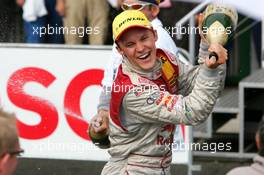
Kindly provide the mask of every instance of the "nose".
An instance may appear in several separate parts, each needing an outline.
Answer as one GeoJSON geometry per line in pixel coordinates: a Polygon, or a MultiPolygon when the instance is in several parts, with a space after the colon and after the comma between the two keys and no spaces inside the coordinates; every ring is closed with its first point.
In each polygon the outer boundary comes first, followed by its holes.
{"type": "Polygon", "coordinates": [[[137,42],[136,45],[136,51],[139,52],[143,52],[144,48],[144,44],[141,42],[137,42]]]}

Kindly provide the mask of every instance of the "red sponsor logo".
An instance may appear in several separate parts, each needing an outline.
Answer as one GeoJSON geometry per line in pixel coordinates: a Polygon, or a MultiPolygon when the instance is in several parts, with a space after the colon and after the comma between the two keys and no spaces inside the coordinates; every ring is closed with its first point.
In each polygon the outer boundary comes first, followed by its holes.
{"type": "Polygon", "coordinates": [[[157,138],[157,144],[160,145],[171,145],[173,142],[173,137],[171,137],[167,138],[161,135],[158,135],[157,138]]]}
{"type": "Polygon", "coordinates": [[[166,107],[168,107],[168,103],[171,101],[172,97],[173,96],[168,96],[166,97],[164,102],[166,107]]]}
{"type": "Polygon", "coordinates": [[[157,144],[160,145],[168,145],[173,143],[173,134],[175,130],[175,125],[171,124],[167,124],[169,125],[165,125],[162,129],[158,136],[157,137],[157,144]]]}
{"type": "Polygon", "coordinates": [[[160,92],[160,96],[159,99],[156,100],[156,105],[159,105],[162,101],[164,97],[165,93],[164,92],[160,92]]]}
{"type": "Polygon", "coordinates": [[[178,100],[178,96],[175,96],[172,100],[170,107],[169,106],[168,110],[170,113],[175,106],[178,100]]]}

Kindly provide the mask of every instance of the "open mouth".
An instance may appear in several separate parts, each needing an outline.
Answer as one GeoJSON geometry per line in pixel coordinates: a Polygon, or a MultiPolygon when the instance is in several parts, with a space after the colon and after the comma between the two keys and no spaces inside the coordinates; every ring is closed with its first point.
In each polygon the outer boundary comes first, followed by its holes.
{"type": "Polygon", "coordinates": [[[143,54],[137,57],[137,58],[141,60],[145,60],[150,56],[151,52],[150,51],[148,52],[143,54]]]}

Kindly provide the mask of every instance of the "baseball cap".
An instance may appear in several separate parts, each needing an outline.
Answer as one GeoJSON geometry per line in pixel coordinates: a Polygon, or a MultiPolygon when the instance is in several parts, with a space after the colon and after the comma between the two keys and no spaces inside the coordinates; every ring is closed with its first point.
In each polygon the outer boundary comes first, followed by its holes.
{"type": "Polygon", "coordinates": [[[145,15],[141,12],[137,10],[127,10],[125,11],[124,11],[115,17],[115,18],[112,24],[113,36],[113,40],[116,41],[118,40],[125,31],[131,28],[136,27],[150,29],[152,29],[152,26],[150,22],[145,15]]]}

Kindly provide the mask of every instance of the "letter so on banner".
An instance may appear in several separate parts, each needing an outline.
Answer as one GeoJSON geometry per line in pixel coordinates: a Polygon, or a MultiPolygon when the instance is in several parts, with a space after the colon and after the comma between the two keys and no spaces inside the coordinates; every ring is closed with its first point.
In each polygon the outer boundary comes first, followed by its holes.
{"type": "Polygon", "coordinates": [[[111,49],[65,49],[61,48],[55,49],[36,48],[32,49],[28,48],[0,48],[0,58],[9,58],[1,61],[5,63],[0,65],[0,71],[1,75],[0,80],[0,95],[1,105],[10,112],[15,112],[17,117],[17,124],[21,141],[21,145],[25,150],[25,157],[38,158],[72,159],[83,160],[108,160],[109,156],[106,150],[101,150],[94,146],[90,140],[87,132],[91,117],[96,114],[96,108],[101,90],[101,81],[103,77],[103,69],[111,53],[111,49]]]}

